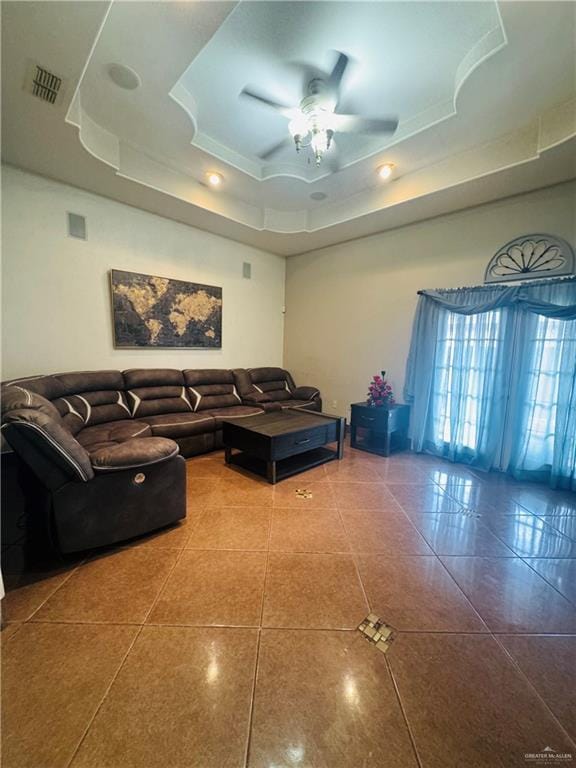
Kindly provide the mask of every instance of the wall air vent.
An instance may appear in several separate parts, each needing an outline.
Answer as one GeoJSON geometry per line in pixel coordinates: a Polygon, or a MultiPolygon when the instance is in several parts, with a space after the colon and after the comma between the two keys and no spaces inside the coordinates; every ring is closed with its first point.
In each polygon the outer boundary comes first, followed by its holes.
{"type": "Polygon", "coordinates": [[[41,100],[53,105],[57,103],[63,92],[63,78],[51,72],[47,69],[34,62],[29,62],[27,72],[25,88],[27,91],[41,100]]]}

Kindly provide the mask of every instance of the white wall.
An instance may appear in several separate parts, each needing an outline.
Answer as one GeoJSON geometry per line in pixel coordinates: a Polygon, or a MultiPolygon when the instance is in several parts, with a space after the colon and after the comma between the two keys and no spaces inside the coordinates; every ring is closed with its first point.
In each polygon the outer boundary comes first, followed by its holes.
{"type": "Polygon", "coordinates": [[[2,259],[3,379],[39,373],[87,369],[145,367],[247,367],[282,364],[285,259],[41,177],[4,167],[2,182],[2,259]],[[125,350],[113,348],[109,269],[140,272],[223,287],[223,341],[222,350],[164,349],[125,350]],[[67,210],[87,216],[87,242],[67,237],[67,210]],[[252,280],[242,278],[242,262],[252,263],[252,280]]]}
{"type": "Polygon", "coordinates": [[[576,183],[554,187],[320,250],[288,259],[286,281],[285,366],[290,369],[298,383],[318,386],[323,394],[325,411],[348,414],[349,403],[364,400],[370,377],[384,368],[387,372],[398,400],[402,399],[405,366],[418,290],[426,288],[451,287],[482,284],[487,263],[497,250],[508,241],[523,234],[542,232],[562,236],[574,245],[576,240],[576,183]]]}

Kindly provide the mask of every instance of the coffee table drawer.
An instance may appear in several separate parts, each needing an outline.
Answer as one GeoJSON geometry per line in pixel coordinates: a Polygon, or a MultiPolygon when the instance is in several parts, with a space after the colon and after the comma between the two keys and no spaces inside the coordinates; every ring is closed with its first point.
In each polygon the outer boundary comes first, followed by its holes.
{"type": "Polygon", "coordinates": [[[272,460],[277,460],[301,453],[337,440],[336,423],[329,422],[326,426],[316,427],[296,433],[274,437],[272,447],[272,460]]]}

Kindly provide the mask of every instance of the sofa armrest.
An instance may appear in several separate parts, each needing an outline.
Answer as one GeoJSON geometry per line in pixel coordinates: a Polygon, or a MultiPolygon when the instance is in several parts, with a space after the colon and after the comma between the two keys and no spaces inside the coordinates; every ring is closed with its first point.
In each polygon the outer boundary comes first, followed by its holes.
{"type": "Polygon", "coordinates": [[[8,411],[3,417],[2,431],[10,445],[31,468],[46,486],[50,488],[58,487],[67,479],[89,481],[94,475],[87,451],[79,443],[60,423],[44,412],[31,408],[8,411]]]}
{"type": "Polygon", "coordinates": [[[300,386],[293,390],[292,395],[295,399],[307,400],[311,401],[320,397],[320,393],[318,389],[313,387],[307,386],[300,386]]]}
{"type": "Polygon", "coordinates": [[[95,472],[110,472],[131,469],[138,469],[169,460],[179,454],[179,448],[176,442],[168,438],[154,437],[134,438],[121,443],[100,448],[90,453],[90,458],[95,472]]]}

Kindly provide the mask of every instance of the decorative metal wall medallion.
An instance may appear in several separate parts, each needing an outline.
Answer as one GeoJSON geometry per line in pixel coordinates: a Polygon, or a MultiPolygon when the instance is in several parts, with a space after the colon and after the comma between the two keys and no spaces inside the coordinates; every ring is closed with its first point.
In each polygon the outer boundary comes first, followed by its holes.
{"type": "Polygon", "coordinates": [[[575,261],[574,250],[570,244],[561,238],[546,234],[532,234],[519,237],[509,242],[496,253],[489,263],[485,273],[485,283],[509,282],[509,281],[553,277],[573,274],[575,269],[575,261]]]}
{"type": "Polygon", "coordinates": [[[368,641],[372,643],[379,650],[384,653],[387,651],[395,636],[394,630],[382,620],[371,612],[361,623],[358,627],[358,629],[368,641]]]}

